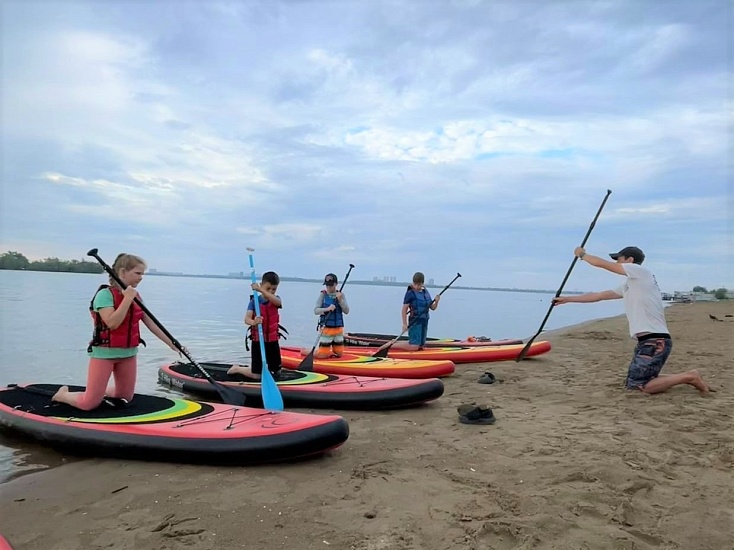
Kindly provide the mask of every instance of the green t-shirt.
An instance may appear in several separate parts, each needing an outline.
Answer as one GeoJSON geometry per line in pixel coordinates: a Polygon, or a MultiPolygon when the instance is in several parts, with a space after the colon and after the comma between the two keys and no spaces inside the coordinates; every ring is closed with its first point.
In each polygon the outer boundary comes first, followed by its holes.
{"type": "MultiPolygon", "coordinates": [[[[121,359],[136,356],[138,351],[138,347],[128,348],[116,348],[93,346],[89,357],[104,359],[121,359]]],[[[96,295],[93,301],[93,307],[94,311],[110,307],[114,307],[114,299],[112,293],[109,289],[101,289],[96,295]]]]}

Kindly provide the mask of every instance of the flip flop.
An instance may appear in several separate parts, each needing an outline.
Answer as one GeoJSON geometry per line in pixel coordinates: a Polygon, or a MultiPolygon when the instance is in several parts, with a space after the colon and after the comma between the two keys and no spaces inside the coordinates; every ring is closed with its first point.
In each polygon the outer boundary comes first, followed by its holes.
{"type": "Polygon", "coordinates": [[[496,378],[492,373],[487,371],[478,379],[478,383],[485,384],[492,384],[496,382],[496,378]]]}
{"type": "Polygon", "coordinates": [[[459,419],[461,423],[470,424],[487,425],[494,424],[496,420],[490,407],[485,405],[464,404],[459,406],[457,410],[459,414],[459,419]]]}

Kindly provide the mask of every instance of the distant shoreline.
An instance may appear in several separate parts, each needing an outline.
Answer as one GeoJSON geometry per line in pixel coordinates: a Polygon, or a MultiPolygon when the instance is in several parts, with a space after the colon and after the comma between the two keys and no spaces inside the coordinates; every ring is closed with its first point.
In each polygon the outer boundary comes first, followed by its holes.
{"type": "MultiPolygon", "coordinates": [[[[145,276],[161,276],[178,277],[201,278],[231,279],[240,280],[250,280],[249,275],[235,275],[190,274],[152,271],[148,271],[145,276]]],[[[478,290],[485,291],[512,292],[537,293],[546,294],[555,294],[556,290],[526,289],[491,287],[484,287],[452,285],[452,289],[478,290]]],[[[348,284],[353,285],[405,287],[411,283],[407,282],[366,281],[350,279],[348,284]]],[[[322,283],[324,279],[319,279],[295,277],[281,276],[279,280],[290,282],[303,282],[322,283]]],[[[426,288],[443,288],[443,286],[432,284],[425,284],[426,288]]],[[[569,291],[566,293],[583,294],[579,291],[569,291]]]]}
{"type": "MultiPolygon", "coordinates": [[[[231,274],[227,275],[205,274],[190,274],[174,272],[163,272],[155,270],[146,271],[146,276],[180,277],[185,278],[200,278],[246,280],[251,280],[249,275],[231,274]]],[[[503,292],[537,293],[541,294],[555,294],[556,290],[528,289],[493,287],[487,287],[452,285],[451,289],[473,290],[503,292]]],[[[406,287],[410,282],[400,282],[372,281],[356,280],[350,279],[349,285],[406,287]]],[[[281,281],[294,282],[308,282],[321,284],[324,279],[304,278],[298,277],[280,276],[281,281]]],[[[84,273],[84,272],[53,270],[9,269],[4,269],[8,271],[15,271],[57,273],[84,273]]],[[[425,284],[426,288],[434,288],[442,289],[443,286],[432,284],[425,284]]],[[[582,291],[570,291],[563,291],[567,294],[583,294],[582,291]]],[[[85,273],[88,274],[99,275],[95,273],[85,273]]]]}

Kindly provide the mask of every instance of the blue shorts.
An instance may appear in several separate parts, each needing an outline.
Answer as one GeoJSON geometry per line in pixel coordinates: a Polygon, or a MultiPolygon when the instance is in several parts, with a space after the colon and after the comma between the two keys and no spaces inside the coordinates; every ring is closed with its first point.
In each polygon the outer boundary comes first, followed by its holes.
{"type": "Polygon", "coordinates": [[[409,344],[414,345],[420,346],[424,346],[427,336],[428,322],[417,321],[409,327],[409,344]]]}
{"type": "Polygon", "coordinates": [[[625,384],[628,389],[642,389],[650,381],[658,376],[672,350],[672,339],[668,338],[650,338],[650,339],[639,341],[635,348],[633,358],[628,370],[628,374],[625,384]]]}

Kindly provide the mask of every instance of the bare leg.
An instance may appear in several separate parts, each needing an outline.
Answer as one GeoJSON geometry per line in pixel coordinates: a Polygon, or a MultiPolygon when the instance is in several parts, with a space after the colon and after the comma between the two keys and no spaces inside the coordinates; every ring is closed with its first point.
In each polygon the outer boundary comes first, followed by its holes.
{"type": "Polygon", "coordinates": [[[699,372],[696,369],[683,373],[671,375],[661,375],[647,383],[642,389],[643,392],[650,394],[662,393],[675,386],[685,384],[691,385],[700,391],[702,395],[708,394],[711,390],[709,386],[703,380],[699,372]]]}
{"type": "Polygon", "coordinates": [[[132,400],[134,396],[135,385],[136,381],[137,361],[137,356],[115,360],[115,364],[113,370],[114,386],[107,388],[107,395],[111,397],[123,398],[128,401],[132,400]]]}
{"type": "Polygon", "coordinates": [[[251,367],[248,365],[239,365],[235,364],[230,367],[227,372],[228,375],[236,374],[240,374],[246,377],[260,380],[261,375],[252,373],[251,367]]]}
{"type": "MultiPolygon", "coordinates": [[[[82,410],[90,410],[94,409],[100,405],[104,397],[109,379],[112,374],[116,360],[112,359],[106,359],[90,358],[87,379],[87,385],[84,391],[78,392],[70,392],[68,386],[62,386],[52,398],[53,401],[67,404],[82,410]]],[[[132,383],[134,391],[134,379],[132,383]]]]}
{"type": "MultiPolygon", "coordinates": [[[[420,346],[406,342],[397,342],[391,346],[391,349],[401,350],[408,351],[416,351],[422,349],[422,346],[420,346]]],[[[378,351],[388,347],[389,342],[379,347],[378,351]]]]}

